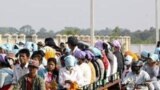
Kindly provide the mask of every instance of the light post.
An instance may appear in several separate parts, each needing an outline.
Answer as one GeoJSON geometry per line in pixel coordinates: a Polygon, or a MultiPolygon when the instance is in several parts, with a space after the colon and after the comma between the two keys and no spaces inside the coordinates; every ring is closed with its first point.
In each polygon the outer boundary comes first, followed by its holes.
{"type": "Polygon", "coordinates": [[[94,38],[95,40],[94,35],[94,4],[95,0],[90,0],[90,29],[91,43],[92,47],[94,44],[94,38]]]}
{"type": "Polygon", "coordinates": [[[160,30],[159,23],[159,14],[160,16],[159,12],[160,8],[159,10],[160,6],[159,8],[160,3],[159,0],[155,0],[155,20],[156,34],[156,44],[159,40],[159,28],[160,30]]]}

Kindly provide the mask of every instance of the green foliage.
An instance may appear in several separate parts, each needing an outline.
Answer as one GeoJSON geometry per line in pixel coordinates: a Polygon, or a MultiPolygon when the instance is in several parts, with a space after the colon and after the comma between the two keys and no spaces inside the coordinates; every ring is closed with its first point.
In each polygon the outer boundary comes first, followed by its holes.
{"type": "Polygon", "coordinates": [[[60,33],[59,31],[60,34],[67,35],[79,35],[80,33],[80,29],[75,27],[65,27],[60,33]]]}
{"type": "MultiPolygon", "coordinates": [[[[155,34],[156,36],[155,28],[151,27],[150,29],[143,30],[139,30],[132,32],[130,30],[121,28],[117,26],[117,28],[116,26],[113,30],[108,28],[107,28],[100,30],[95,30],[95,35],[106,36],[111,36],[111,39],[114,39],[119,37],[120,36],[130,36],[131,38],[131,43],[140,44],[146,44],[155,43],[155,34]]],[[[33,29],[32,26],[28,25],[23,25],[25,26],[22,26],[19,30],[13,27],[0,27],[0,34],[5,34],[7,33],[12,34],[16,33],[17,34],[24,33],[22,34],[28,35],[28,36],[36,33],[37,34],[39,38],[53,37],[57,34],[70,35],[90,35],[90,29],[82,29],[75,27],[66,27],[62,30],[58,32],[55,33],[54,30],[48,30],[50,31],[46,30],[48,29],[42,28],[36,32],[37,31],[33,29]]]]}

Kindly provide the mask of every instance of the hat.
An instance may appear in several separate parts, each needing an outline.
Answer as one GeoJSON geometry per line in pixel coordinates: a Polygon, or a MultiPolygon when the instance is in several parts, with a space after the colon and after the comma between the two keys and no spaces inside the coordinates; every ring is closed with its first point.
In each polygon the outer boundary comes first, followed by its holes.
{"type": "Polygon", "coordinates": [[[86,58],[90,60],[94,59],[94,54],[89,50],[85,50],[86,56],[86,58]]]}
{"type": "Polygon", "coordinates": [[[127,55],[124,60],[125,65],[130,65],[132,62],[133,57],[132,57],[129,55],[127,55]]]}
{"type": "Polygon", "coordinates": [[[141,53],[141,57],[142,56],[146,58],[148,58],[149,54],[150,53],[146,51],[142,51],[141,53]]]}
{"type": "Polygon", "coordinates": [[[103,43],[105,42],[101,41],[97,41],[95,44],[95,47],[99,49],[99,50],[103,50],[103,43]]]}
{"type": "Polygon", "coordinates": [[[65,62],[65,66],[67,67],[71,67],[75,66],[76,58],[74,56],[70,55],[69,55],[64,58],[65,62]]]}
{"type": "Polygon", "coordinates": [[[159,61],[158,55],[156,54],[150,54],[149,58],[154,62],[159,61]]]}
{"type": "Polygon", "coordinates": [[[102,54],[101,51],[98,49],[94,47],[92,47],[90,48],[93,53],[95,57],[100,56],[101,58],[102,54]]]}
{"type": "Polygon", "coordinates": [[[143,62],[141,61],[133,61],[132,64],[133,67],[139,66],[143,66],[143,62]]]}
{"type": "Polygon", "coordinates": [[[56,51],[52,48],[48,46],[46,46],[44,47],[45,59],[48,60],[50,58],[54,58],[56,55],[56,51]]]}
{"type": "Polygon", "coordinates": [[[75,57],[79,59],[85,59],[86,55],[87,54],[83,51],[79,50],[77,50],[74,54],[75,57]]]}
{"type": "Polygon", "coordinates": [[[68,37],[68,39],[66,43],[68,43],[72,45],[75,45],[75,47],[78,43],[78,39],[76,37],[72,36],[68,37]]]}
{"type": "Polygon", "coordinates": [[[36,68],[39,68],[39,62],[35,60],[31,60],[30,59],[29,64],[28,66],[32,66],[36,68]]]}
{"type": "Polygon", "coordinates": [[[121,49],[121,45],[119,41],[118,40],[114,40],[112,43],[114,47],[117,47],[121,49]]]}

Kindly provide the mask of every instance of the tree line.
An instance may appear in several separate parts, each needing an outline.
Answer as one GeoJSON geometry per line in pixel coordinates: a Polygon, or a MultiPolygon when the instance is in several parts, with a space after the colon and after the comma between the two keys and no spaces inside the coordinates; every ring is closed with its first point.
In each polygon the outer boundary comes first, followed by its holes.
{"type": "MultiPolygon", "coordinates": [[[[19,29],[18,29],[14,27],[0,27],[0,34],[4,34],[6,33],[13,34],[17,33],[15,34],[24,34],[28,36],[33,34],[37,34],[39,38],[54,37],[55,37],[56,34],[71,35],[90,35],[90,29],[81,29],[77,27],[66,27],[63,29],[57,32],[54,32],[58,30],[48,30],[44,28],[42,28],[38,30],[33,29],[31,25],[25,25],[23,26],[19,29]]],[[[95,35],[100,35],[101,37],[101,35],[105,36],[103,35],[114,36],[130,36],[131,38],[131,43],[140,44],[138,43],[145,44],[149,44],[154,43],[156,42],[155,38],[156,32],[154,27],[150,27],[149,29],[133,31],[131,32],[132,31],[128,29],[124,29],[119,27],[115,27],[114,29],[107,28],[99,30],[95,30],[95,35]]]]}

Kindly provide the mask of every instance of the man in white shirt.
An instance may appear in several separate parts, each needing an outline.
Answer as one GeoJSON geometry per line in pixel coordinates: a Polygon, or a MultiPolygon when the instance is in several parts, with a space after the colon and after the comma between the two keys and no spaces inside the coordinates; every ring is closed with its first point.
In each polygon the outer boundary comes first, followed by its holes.
{"type": "Polygon", "coordinates": [[[125,77],[122,82],[122,86],[123,90],[125,88],[123,87],[124,85],[127,90],[132,90],[136,89],[141,90],[148,90],[149,87],[150,90],[154,90],[154,87],[150,80],[150,77],[147,72],[146,72],[142,70],[141,69],[141,68],[143,64],[141,61],[137,61],[132,63],[132,68],[131,66],[132,71],[128,73],[126,77],[125,77]]]}
{"type": "Polygon", "coordinates": [[[28,68],[28,64],[30,57],[30,53],[28,49],[21,49],[18,54],[19,54],[19,56],[20,64],[15,66],[14,70],[13,79],[13,84],[16,84],[17,82],[21,77],[29,72],[28,68]]]}

